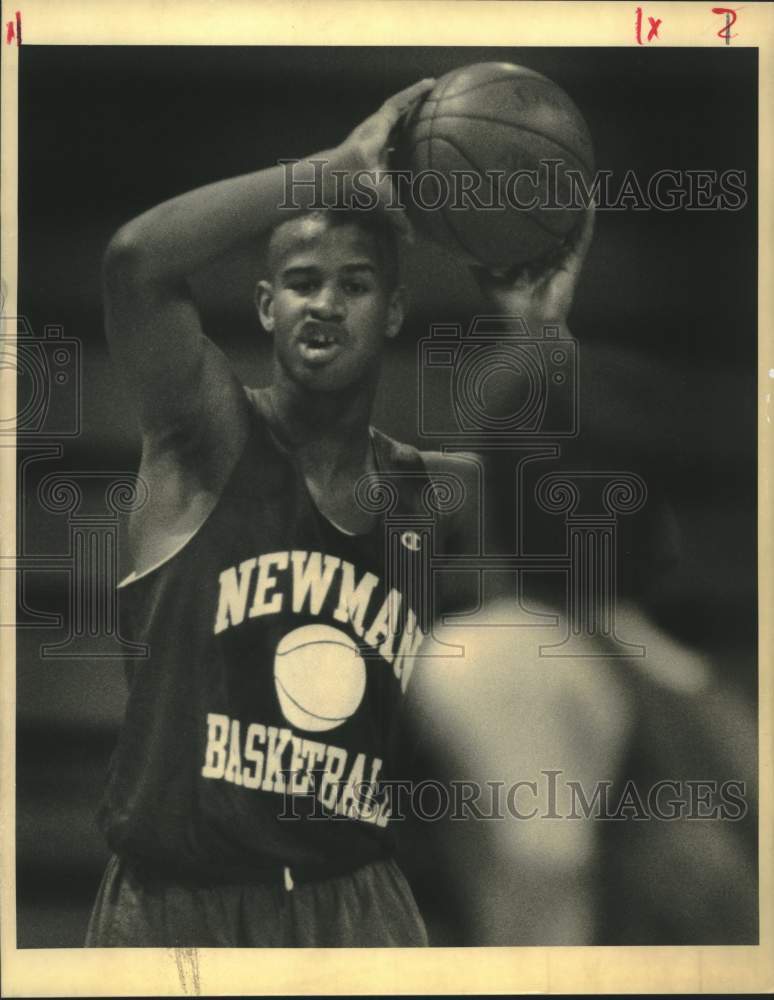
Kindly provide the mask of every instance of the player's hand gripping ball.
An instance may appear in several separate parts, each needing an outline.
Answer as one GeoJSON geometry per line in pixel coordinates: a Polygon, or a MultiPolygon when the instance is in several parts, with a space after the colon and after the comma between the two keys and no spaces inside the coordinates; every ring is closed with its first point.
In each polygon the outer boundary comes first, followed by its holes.
{"type": "Polygon", "coordinates": [[[538,331],[542,323],[562,324],[567,322],[582,268],[592,241],[595,222],[595,212],[593,204],[586,211],[581,225],[559,250],[536,260],[503,268],[490,268],[476,264],[470,266],[487,306],[501,314],[522,317],[533,331],[538,331]]]}
{"type": "Polygon", "coordinates": [[[374,189],[377,196],[377,204],[379,208],[389,207],[388,218],[396,227],[400,234],[409,240],[413,239],[413,232],[394,190],[389,169],[389,159],[395,135],[400,122],[435,86],[435,78],[425,78],[389,97],[377,111],[357,126],[341,145],[341,150],[354,159],[361,169],[371,173],[375,179],[374,189]]]}
{"type": "Polygon", "coordinates": [[[480,63],[457,69],[440,78],[430,93],[414,103],[400,125],[392,167],[412,172],[413,204],[407,206],[409,217],[419,231],[471,262],[492,268],[505,268],[557,254],[576,237],[584,215],[577,192],[580,178],[588,191],[593,181],[593,149],[588,128],[576,106],[560,87],[535,71],[507,63],[480,63]]]}

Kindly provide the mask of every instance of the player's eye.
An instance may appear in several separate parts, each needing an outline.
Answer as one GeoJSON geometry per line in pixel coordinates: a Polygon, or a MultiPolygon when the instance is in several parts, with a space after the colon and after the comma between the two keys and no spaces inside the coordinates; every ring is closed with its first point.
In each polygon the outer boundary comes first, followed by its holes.
{"type": "Polygon", "coordinates": [[[369,285],[364,281],[353,279],[348,279],[343,283],[343,287],[346,293],[354,295],[363,294],[369,291],[369,285]]]}
{"type": "Polygon", "coordinates": [[[288,283],[287,287],[298,294],[305,295],[309,294],[315,290],[315,283],[310,279],[294,279],[288,283]]]}

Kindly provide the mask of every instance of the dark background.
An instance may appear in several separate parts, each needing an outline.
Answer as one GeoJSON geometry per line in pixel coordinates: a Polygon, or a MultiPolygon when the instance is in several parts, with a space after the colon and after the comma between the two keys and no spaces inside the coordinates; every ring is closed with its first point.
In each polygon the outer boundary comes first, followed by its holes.
{"type": "MultiPolygon", "coordinates": [[[[66,443],[62,461],[40,464],[36,476],[53,469],[132,471],[140,452],[131,401],[106,356],[101,322],[100,256],[118,225],[159,201],[201,184],[329,147],[400,87],[466,63],[504,59],[543,72],[568,91],[585,116],[595,143],[597,165],[619,180],[632,168],[645,180],[658,169],[746,170],[748,201],[742,212],[601,212],[572,318],[581,358],[581,440],[565,451],[576,462],[643,473],[654,495],[667,498],[679,526],[681,561],[651,599],[660,621],[675,635],[708,654],[724,682],[754,709],[756,673],[756,283],[757,51],[750,49],[531,49],[24,47],[20,51],[19,177],[20,181],[19,308],[38,337],[48,323],[82,342],[82,434],[66,443]]],[[[39,644],[63,637],[63,630],[22,629],[18,635],[17,875],[19,947],[79,946],[107,852],[91,820],[123,707],[123,677],[119,662],[43,660],[39,644]]],[[[414,305],[386,366],[374,423],[400,439],[417,443],[416,344],[434,322],[467,322],[476,307],[475,288],[465,268],[449,254],[420,240],[405,253],[404,272],[414,305]]],[[[207,332],[225,349],[248,384],[267,382],[270,345],[252,311],[252,288],[260,261],[250,247],[196,279],[207,332]]],[[[27,498],[27,545],[44,554],[66,550],[67,524],[27,498]]],[[[66,594],[61,573],[28,576],[25,600],[37,609],[62,609],[66,594]]],[[[433,900],[426,899],[429,923],[433,926],[433,900]]]]}

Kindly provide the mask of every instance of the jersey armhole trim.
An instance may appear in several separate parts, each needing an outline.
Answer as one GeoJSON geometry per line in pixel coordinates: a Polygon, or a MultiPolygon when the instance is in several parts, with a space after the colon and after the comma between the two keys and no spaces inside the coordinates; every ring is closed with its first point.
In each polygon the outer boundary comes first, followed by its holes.
{"type": "Polygon", "coordinates": [[[144,578],[157,570],[176,557],[192,540],[202,529],[209,520],[215,510],[220,505],[221,494],[213,505],[212,509],[206,514],[202,521],[173,551],[166,555],[157,562],[138,573],[134,569],[116,585],[116,589],[122,589],[128,585],[144,578]]]}

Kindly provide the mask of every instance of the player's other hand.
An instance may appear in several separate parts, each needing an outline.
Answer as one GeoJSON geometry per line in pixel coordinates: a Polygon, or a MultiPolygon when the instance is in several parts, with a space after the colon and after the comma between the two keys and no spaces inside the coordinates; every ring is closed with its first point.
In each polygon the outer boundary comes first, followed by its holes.
{"type": "Polygon", "coordinates": [[[435,85],[435,79],[427,78],[418,82],[388,98],[378,110],[355,128],[341,146],[355,154],[361,163],[363,169],[372,170],[386,170],[388,165],[388,156],[393,131],[403,116],[408,113],[411,107],[429,93],[435,85]]]}
{"type": "Polygon", "coordinates": [[[435,79],[426,78],[388,98],[378,110],[355,128],[339,147],[348,161],[356,165],[358,170],[364,170],[373,174],[373,186],[380,207],[390,206],[389,217],[403,236],[410,240],[414,237],[412,228],[396,197],[388,171],[388,158],[396,138],[396,132],[413,107],[431,91],[435,84],[435,79]]]}
{"type": "Polygon", "coordinates": [[[471,269],[488,307],[496,309],[503,315],[520,316],[530,324],[553,323],[565,324],[571,308],[579,276],[593,236],[595,216],[594,205],[587,209],[583,222],[575,232],[572,239],[551,256],[513,268],[494,269],[472,264],[471,269]]]}

